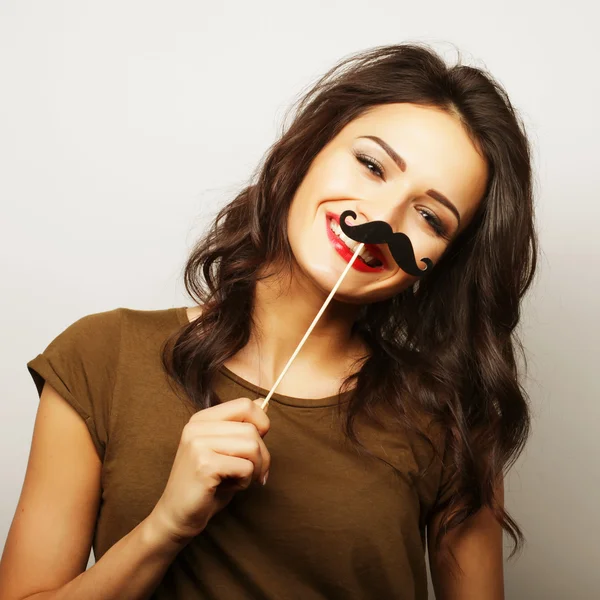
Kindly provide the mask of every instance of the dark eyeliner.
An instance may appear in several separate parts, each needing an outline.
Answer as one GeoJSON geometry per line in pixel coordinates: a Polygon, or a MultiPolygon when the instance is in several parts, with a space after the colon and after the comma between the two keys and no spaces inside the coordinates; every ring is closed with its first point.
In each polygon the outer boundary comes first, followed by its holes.
{"type": "Polygon", "coordinates": [[[377,161],[373,158],[369,156],[358,151],[352,151],[357,160],[362,164],[366,166],[371,173],[384,180],[384,170],[382,165],[377,161]],[[379,174],[372,170],[367,167],[369,166],[374,167],[379,170],[379,174]]]}
{"type": "Polygon", "coordinates": [[[437,216],[433,213],[425,209],[421,208],[418,210],[425,213],[431,217],[431,219],[425,219],[436,233],[440,236],[445,237],[446,229],[443,224],[437,216]]]}

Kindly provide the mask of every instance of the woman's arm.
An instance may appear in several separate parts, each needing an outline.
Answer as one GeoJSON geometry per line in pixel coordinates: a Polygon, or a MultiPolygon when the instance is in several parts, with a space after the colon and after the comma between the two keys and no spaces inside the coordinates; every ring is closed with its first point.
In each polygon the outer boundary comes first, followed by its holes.
{"type": "Polygon", "coordinates": [[[75,410],[46,382],[41,395],[34,430],[30,455],[22,491],[0,563],[0,597],[4,600],[64,600],[85,598],[89,600],[118,598],[135,600],[149,597],[159,583],[168,567],[185,543],[171,540],[153,514],[120,540],[94,565],[86,571],[101,492],[100,481],[101,463],[84,422],[75,410]]]}
{"type": "MultiPolygon", "coordinates": [[[[451,547],[458,563],[464,574],[460,574],[457,569],[456,579],[453,578],[447,567],[443,565],[433,549],[434,540],[440,525],[441,515],[437,515],[428,525],[428,533],[429,563],[436,600],[504,600],[503,553],[503,545],[502,528],[488,508],[484,508],[448,534],[448,543],[451,547]]],[[[502,479],[497,486],[496,496],[500,504],[504,504],[504,487],[502,479]]]]}

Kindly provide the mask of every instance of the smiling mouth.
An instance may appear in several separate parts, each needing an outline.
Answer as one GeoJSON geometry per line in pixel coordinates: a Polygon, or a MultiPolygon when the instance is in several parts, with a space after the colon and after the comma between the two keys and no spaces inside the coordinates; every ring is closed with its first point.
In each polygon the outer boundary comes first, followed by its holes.
{"type": "MultiPolygon", "coordinates": [[[[331,231],[348,250],[353,255],[360,243],[348,237],[342,230],[338,222],[339,217],[331,213],[327,213],[327,226],[331,231]]],[[[383,270],[385,266],[384,262],[380,259],[381,255],[379,250],[376,246],[369,244],[365,244],[357,257],[368,267],[375,270],[383,270]]]]}

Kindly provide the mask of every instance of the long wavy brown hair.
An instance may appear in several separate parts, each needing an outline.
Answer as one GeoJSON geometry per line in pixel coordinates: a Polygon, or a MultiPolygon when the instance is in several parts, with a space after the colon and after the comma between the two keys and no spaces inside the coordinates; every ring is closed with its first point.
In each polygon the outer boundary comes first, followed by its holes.
{"type": "Polygon", "coordinates": [[[184,269],[185,290],[204,308],[200,317],[173,334],[163,348],[163,365],[198,410],[218,403],[211,385],[222,364],[246,345],[251,334],[255,286],[268,264],[294,265],[286,229],[288,211],[295,193],[315,156],[343,127],[373,106],[405,102],[441,109],[459,118],[489,164],[489,179],[485,195],[471,223],[448,247],[434,269],[413,286],[386,300],[363,305],[352,329],[366,341],[371,353],[342,385],[339,392],[353,390],[345,410],[345,433],[354,443],[361,444],[353,428],[358,412],[376,419],[375,407],[387,403],[402,424],[429,440],[414,418],[417,413],[428,415],[446,431],[443,455],[454,471],[449,484],[455,492],[444,502],[437,502],[445,491],[441,489],[431,514],[443,513],[442,525],[434,542],[439,548],[446,533],[487,505],[515,543],[510,559],[525,541],[521,530],[495,496],[495,484],[519,456],[529,434],[530,420],[527,396],[520,383],[515,349],[524,350],[515,332],[520,316],[520,301],[531,284],[537,263],[537,242],[534,219],[530,149],[522,123],[502,86],[483,70],[460,64],[449,66],[427,45],[411,43],[376,47],[344,58],[323,76],[292,106],[294,117],[253,174],[250,184],[216,215],[209,230],[194,248],[184,269]]]}

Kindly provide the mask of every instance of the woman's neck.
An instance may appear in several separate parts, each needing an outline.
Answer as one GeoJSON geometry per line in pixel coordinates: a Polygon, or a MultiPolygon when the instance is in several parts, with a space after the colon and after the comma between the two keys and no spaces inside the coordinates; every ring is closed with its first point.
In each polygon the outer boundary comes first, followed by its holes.
{"type": "MultiPolygon", "coordinates": [[[[290,277],[279,275],[260,280],[256,284],[251,335],[248,344],[226,363],[227,367],[262,387],[270,389],[294,352],[328,295],[300,274],[290,277]]],[[[304,389],[307,396],[313,388],[316,397],[328,395],[322,391],[336,388],[340,381],[346,377],[353,362],[367,351],[362,340],[351,337],[351,330],[360,306],[332,300],[322,315],[277,389],[282,394],[294,395],[295,390],[304,389]]]]}

